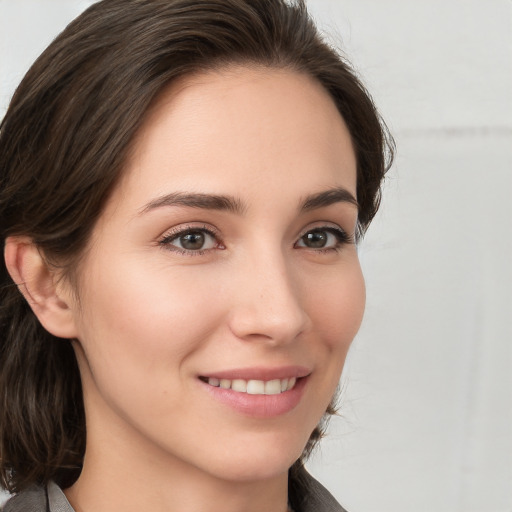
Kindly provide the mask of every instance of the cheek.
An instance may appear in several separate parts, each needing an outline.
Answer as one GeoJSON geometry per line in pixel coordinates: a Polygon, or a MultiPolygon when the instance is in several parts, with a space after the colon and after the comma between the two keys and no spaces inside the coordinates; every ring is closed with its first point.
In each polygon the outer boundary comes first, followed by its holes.
{"type": "Polygon", "coordinates": [[[212,297],[200,276],[196,277],[145,263],[129,264],[118,261],[116,265],[106,265],[91,269],[84,287],[80,325],[80,340],[90,366],[98,373],[102,372],[107,375],[114,367],[117,378],[134,381],[139,376],[155,375],[157,367],[169,380],[169,375],[177,375],[180,367],[190,354],[203,342],[215,321],[216,313],[211,306],[212,297]],[[201,311],[201,322],[197,321],[198,311],[201,311]]]}
{"type": "Polygon", "coordinates": [[[323,415],[338,386],[348,350],[361,325],[365,304],[365,285],[363,277],[358,261],[354,260],[353,264],[343,268],[324,283],[324,287],[316,287],[317,293],[309,295],[309,305],[310,317],[315,328],[317,335],[312,338],[314,346],[310,349],[319,356],[321,370],[317,376],[319,389],[316,414],[316,422],[323,415]]]}
{"type": "Polygon", "coordinates": [[[361,324],[365,306],[365,285],[363,276],[358,261],[352,262],[354,263],[322,282],[323,286],[314,287],[316,293],[308,293],[308,309],[314,325],[323,335],[327,350],[343,354],[347,351],[361,324]]]}
{"type": "Polygon", "coordinates": [[[365,286],[363,277],[358,263],[355,259],[352,264],[338,268],[323,280],[319,277],[314,280],[315,286],[309,285],[306,305],[313,330],[309,339],[308,350],[313,355],[317,365],[311,381],[311,394],[308,407],[303,413],[301,420],[305,426],[306,439],[323,415],[332,399],[340,380],[341,374],[350,345],[358,331],[363,317],[365,302],[365,286]]]}
{"type": "Polygon", "coordinates": [[[148,432],[160,424],[170,426],[177,414],[186,418],[188,403],[181,398],[190,392],[190,372],[197,354],[201,352],[207,338],[218,322],[219,309],[211,307],[215,302],[203,278],[156,265],[131,264],[118,259],[116,265],[104,265],[88,271],[88,281],[84,286],[79,357],[89,416],[102,414],[109,419],[111,410],[115,412],[113,419],[120,417],[140,431],[148,432]]]}

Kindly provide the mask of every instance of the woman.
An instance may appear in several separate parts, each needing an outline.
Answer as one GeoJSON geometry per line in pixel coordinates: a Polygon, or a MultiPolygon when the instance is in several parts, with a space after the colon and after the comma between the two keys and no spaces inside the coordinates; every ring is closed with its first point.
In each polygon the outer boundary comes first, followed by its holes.
{"type": "Polygon", "coordinates": [[[302,3],[290,5],[282,0],[105,0],[94,5],[68,26],[33,65],[14,95],[0,131],[0,220],[5,249],[1,275],[0,422],[2,486],[17,494],[4,511],[39,510],[75,512],[122,510],[299,511],[343,510],[320,484],[307,474],[302,464],[322,433],[321,421],[334,411],[332,401],[350,343],[358,330],[364,307],[364,286],[355,245],[378,209],[380,184],[391,159],[391,143],[370,98],[346,63],[320,39],[302,3]]]}

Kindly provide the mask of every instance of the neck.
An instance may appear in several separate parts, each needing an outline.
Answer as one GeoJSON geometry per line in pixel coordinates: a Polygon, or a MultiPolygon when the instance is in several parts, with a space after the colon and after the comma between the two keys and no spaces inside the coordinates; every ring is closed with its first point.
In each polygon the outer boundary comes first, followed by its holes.
{"type": "Polygon", "coordinates": [[[140,510],[151,510],[155,512],[259,512],[263,510],[270,512],[287,512],[286,478],[282,478],[280,482],[263,481],[256,483],[246,484],[223,482],[209,482],[189,476],[182,478],[173,473],[172,478],[147,481],[147,475],[142,475],[135,471],[131,474],[117,475],[106,482],[97,471],[89,473],[84,466],[84,472],[75,485],[64,491],[75,512],[112,512],[120,510],[124,512],[140,512],[140,510]]]}
{"type": "Polygon", "coordinates": [[[167,479],[148,480],[146,475],[140,474],[136,469],[130,474],[116,475],[106,481],[97,471],[88,472],[84,466],[84,472],[74,485],[64,491],[75,512],[112,512],[120,510],[124,512],[140,512],[140,510],[151,510],[155,512],[259,512],[263,510],[270,512],[284,512],[288,510],[287,505],[286,478],[276,481],[263,481],[256,483],[246,484],[223,482],[208,482],[204,479],[198,479],[189,474],[177,477],[175,473],[167,479]]]}
{"type": "Polygon", "coordinates": [[[261,512],[287,512],[288,477],[287,470],[281,474],[234,480],[220,478],[163,452],[161,448],[153,445],[137,433],[115,428],[115,419],[111,418],[108,428],[94,428],[94,422],[88,422],[87,448],[82,473],[74,485],[64,491],[75,512],[113,512],[121,510],[125,512],[139,512],[146,509],[155,512],[261,512]]]}

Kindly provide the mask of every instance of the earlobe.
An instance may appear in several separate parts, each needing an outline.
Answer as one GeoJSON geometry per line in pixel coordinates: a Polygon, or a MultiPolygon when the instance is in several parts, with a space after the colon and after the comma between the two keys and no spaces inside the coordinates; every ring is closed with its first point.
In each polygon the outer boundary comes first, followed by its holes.
{"type": "Polygon", "coordinates": [[[58,276],[49,266],[36,245],[27,237],[20,236],[18,237],[8,237],[5,244],[4,255],[7,268],[13,280],[16,284],[44,328],[57,337],[68,338],[78,338],[75,324],[73,303],[71,295],[67,296],[58,285],[58,276]]]}

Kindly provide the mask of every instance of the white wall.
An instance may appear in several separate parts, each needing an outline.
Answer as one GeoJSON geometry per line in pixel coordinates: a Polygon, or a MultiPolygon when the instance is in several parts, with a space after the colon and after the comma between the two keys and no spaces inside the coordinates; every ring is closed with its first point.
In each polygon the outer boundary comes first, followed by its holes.
{"type": "MultiPolygon", "coordinates": [[[[382,209],[360,249],[367,280],[368,302],[365,323],[352,348],[344,377],[341,416],[332,422],[330,434],[309,467],[351,512],[512,512],[512,198],[512,2],[508,0],[309,0],[308,6],[335,44],[341,44],[369,87],[397,139],[398,159],[387,180],[382,209]]],[[[66,0],[0,0],[0,116],[23,72],[54,35],[90,1],[66,0]]]]}

